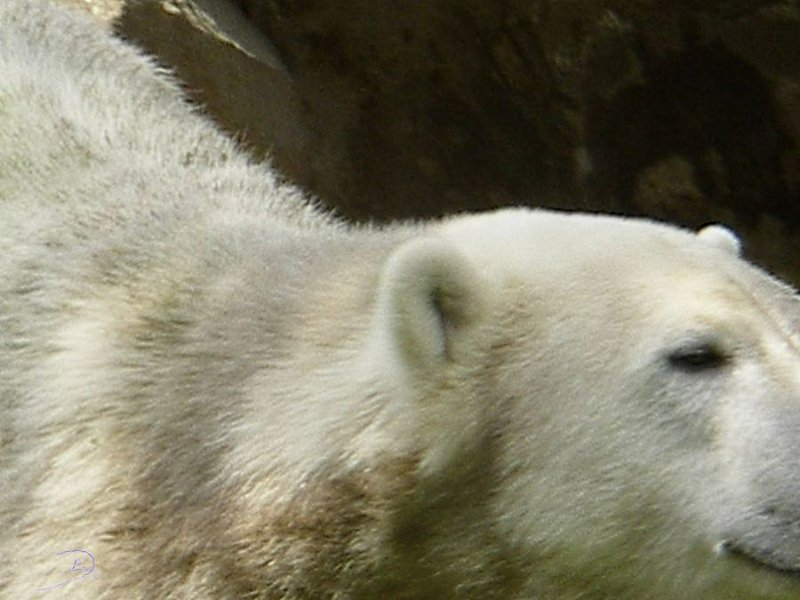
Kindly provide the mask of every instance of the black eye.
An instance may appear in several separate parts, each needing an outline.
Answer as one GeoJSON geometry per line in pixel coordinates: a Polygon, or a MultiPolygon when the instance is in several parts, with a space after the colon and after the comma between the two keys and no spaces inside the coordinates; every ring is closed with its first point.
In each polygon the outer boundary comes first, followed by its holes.
{"type": "Polygon", "coordinates": [[[697,342],[679,348],[671,353],[668,357],[668,361],[673,368],[686,372],[697,372],[711,370],[720,368],[726,365],[729,361],[729,357],[717,344],[710,342],[697,342]]]}

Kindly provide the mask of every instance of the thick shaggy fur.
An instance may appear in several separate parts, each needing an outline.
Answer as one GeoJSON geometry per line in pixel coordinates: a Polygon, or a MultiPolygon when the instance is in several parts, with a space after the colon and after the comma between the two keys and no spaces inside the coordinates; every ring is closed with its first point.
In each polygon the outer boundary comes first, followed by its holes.
{"type": "Polygon", "coordinates": [[[139,53],[78,17],[39,0],[2,0],[0,8],[0,590],[2,598],[64,597],[88,599],[425,599],[498,600],[798,598],[800,588],[800,448],[798,300],[791,290],[737,258],[738,240],[720,227],[695,234],[643,221],[517,210],[383,229],[351,228],[322,213],[263,164],[254,164],[183,99],[175,84],[139,53]]]}

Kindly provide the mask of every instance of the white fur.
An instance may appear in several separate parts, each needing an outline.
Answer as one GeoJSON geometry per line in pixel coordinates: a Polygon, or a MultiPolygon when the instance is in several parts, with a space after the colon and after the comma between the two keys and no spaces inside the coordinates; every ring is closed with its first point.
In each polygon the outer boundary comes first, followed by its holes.
{"type": "Polygon", "coordinates": [[[736,234],[726,227],[718,225],[709,225],[698,231],[698,238],[707,243],[728,252],[733,255],[737,256],[741,255],[741,241],[736,234]]]}
{"type": "Polygon", "coordinates": [[[347,227],[317,209],[262,164],[254,164],[183,100],[175,84],[139,53],[81,19],[39,0],[6,0],[0,4],[0,563],[0,597],[185,598],[521,600],[798,598],[800,561],[800,368],[797,295],[739,257],[734,235],[716,227],[695,233],[641,220],[517,209],[379,229],[347,227]],[[85,577],[70,559],[92,555],[96,569],[85,577]]]}

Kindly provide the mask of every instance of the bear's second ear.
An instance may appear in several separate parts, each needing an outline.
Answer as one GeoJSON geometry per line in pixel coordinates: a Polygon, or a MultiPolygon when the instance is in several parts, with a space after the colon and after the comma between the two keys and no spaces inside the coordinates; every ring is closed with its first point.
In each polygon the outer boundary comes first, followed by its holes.
{"type": "Polygon", "coordinates": [[[741,241],[737,235],[730,229],[722,225],[712,224],[704,227],[697,232],[698,239],[707,244],[725,251],[735,256],[741,256],[741,241]]]}
{"type": "Polygon", "coordinates": [[[392,253],[384,265],[380,279],[375,327],[382,343],[389,345],[398,357],[413,369],[434,369],[449,361],[457,360],[458,345],[466,330],[477,322],[486,309],[484,299],[486,289],[476,268],[451,243],[435,238],[422,238],[405,243],[392,253]]]}

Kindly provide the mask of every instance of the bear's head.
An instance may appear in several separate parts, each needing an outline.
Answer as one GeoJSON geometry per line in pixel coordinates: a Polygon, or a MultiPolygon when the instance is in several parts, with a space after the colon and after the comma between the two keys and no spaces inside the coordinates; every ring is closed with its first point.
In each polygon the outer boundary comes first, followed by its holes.
{"type": "MultiPolygon", "coordinates": [[[[526,598],[798,598],[800,592],[800,301],[792,289],[740,259],[737,237],[717,225],[695,233],[640,220],[517,209],[445,220],[396,250],[383,268],[375,327],[380,333],[382,362],[389,365],[413,412],[425,472],[442,515],[432,520],[458,524],[460,536],[507,563],[507,586],[526,598]],[[470,507],[466,521],[445,514],[444,503],[470,507]],[[450,496],[440,488],[458,485],[450,496]]],[[[447,562],[458,542],[440,542],[439,561],[447,562]]]]}

